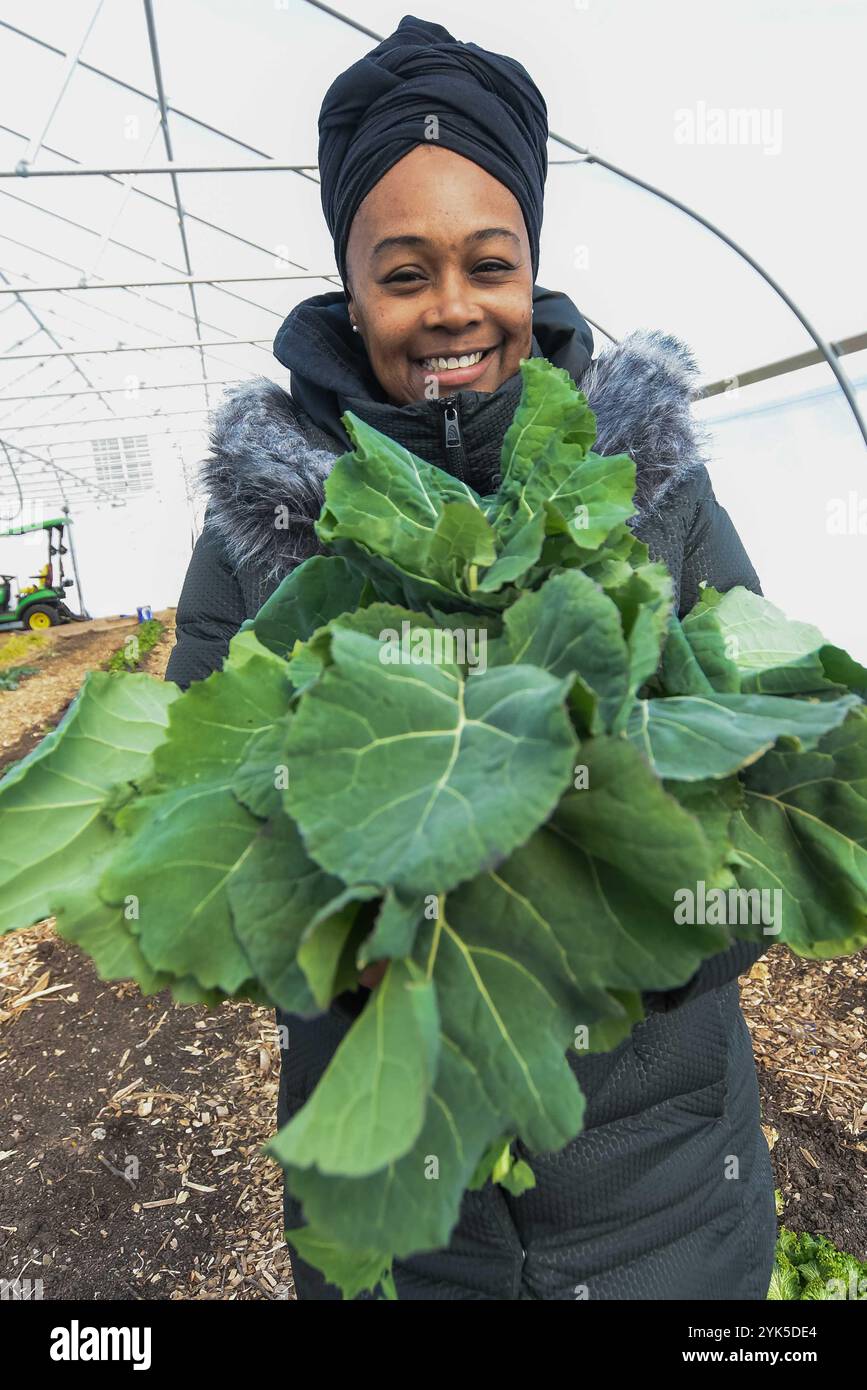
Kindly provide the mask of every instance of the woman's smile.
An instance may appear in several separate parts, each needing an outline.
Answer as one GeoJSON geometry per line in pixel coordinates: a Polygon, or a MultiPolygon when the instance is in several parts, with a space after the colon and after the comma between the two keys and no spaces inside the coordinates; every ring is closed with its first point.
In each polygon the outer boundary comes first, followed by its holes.
{"type": "Polygon", "coordinates": [[[424,357],[411,359],[414,369],[421,374],[424,385],[435,379],[440,387],[447,390],[452,387],[465,386],[479,382],[489,372],[496,374],[501,341],[489,347],[474,349],[458,349],[446,350],[424,357]]]}

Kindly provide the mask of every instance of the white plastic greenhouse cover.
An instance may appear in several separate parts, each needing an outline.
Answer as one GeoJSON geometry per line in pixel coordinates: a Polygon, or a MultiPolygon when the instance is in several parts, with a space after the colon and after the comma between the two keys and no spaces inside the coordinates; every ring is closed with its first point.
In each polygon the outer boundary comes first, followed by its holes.
{"type": "MultiPolygon", "coordinates": [[[[376,42],[310,0],[151,0],[173,160],[179,166],[261,165],[263,171],[177,174],[182,223],[169,174],[0,178],[0,292],[0,342],[0,529],[70,508],[75,524],[84,595],[93,616],[175,604],[203,511],[194,476],[206,448],[207,408],[218,404],[224,383],[262,374],[288,384],[269,346],[284,315],[300,300],[339,286],[315,174],[318,105],[333,77],[376,42]],[[186,275],[232,283],[153,286],[186,275]],[[264,170],[270,162],[309,167],[298,172],[264,170]],[[35,290],[80,283],[119,288],[35,290]]],[[[862,0],[730,0],[725,6],[686,0],[552,0],[531,6],[492,0],[439,0],[434,10],[376,0],[339,0],[331,8],[379,35],[390,33],[407,11],[438,20],[455,35],[520,58],[546,96],[552,130],[694,209],[733,239],[776,279],[828,344],[867,343],[864,255],[865,7],[862,0]]],[[[745,373],[815,348],[804,326],[762,278],[721,239],[669,203],[551,139],[539,283],[567,292],[596,326],[596,350],[640,327],[663,329],[690,344],[706,385],[727,382],[730,388],[695,405],[712,430],[711,472],[717,495],[733,516],[770,599],[867,660],[863,598],[867,539],[867,449],[849,405],[824,362],[744,386],[745,373]]],[[[146,168],[167,163],[145,2],[131,0],[4,0],[0,17],[0,173],[30,158],[32,171],[146,168]]],[[[866,416],[867,350],[838,359],[866,416]]],[[[24,569],[16,541],[0,541],[0,568],[24,569]]]]}

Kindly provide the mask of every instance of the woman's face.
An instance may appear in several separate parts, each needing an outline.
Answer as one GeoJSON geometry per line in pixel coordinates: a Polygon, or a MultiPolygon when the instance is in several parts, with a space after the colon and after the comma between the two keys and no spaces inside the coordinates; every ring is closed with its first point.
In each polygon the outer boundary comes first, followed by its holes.
{"type": "Polygon", "coordinates": [[[352,223],[347,246],[347,284],[350,317],[357,326],[376,376],[392,403],[403,404],[465,387],[490,393],[519,370],[520,360],[531,354],[533,278],[529,243],[521,209],[511,192],[477,164],[443,147],[429,143],[415,147],[383,176],[361,203],[352,223]],[[470,356],[469,364],[449,367],[439,360],[470,356]]]}

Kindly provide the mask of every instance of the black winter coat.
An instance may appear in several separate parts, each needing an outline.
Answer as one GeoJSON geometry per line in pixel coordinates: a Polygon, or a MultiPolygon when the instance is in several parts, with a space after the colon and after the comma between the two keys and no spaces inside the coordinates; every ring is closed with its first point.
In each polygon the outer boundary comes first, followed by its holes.
{"type": "MultiPolygon", "coordinates": [[[[403,1299],[764,1299],[770,1279],[776,1233],[773,1179],[762,1129],[752,1044],[739,1004],[737,979],[765,948],[740,942],[709,960],[680,989],[643,995],[647,1016],[615,1050],[568,1058],[587,1099],[584,1131],[559,1153],[530,1156],[537,1187],[516,1199],[492,1183],[466,1196],[448,1249],[395,1264],[397,1292],[403,1299]]],[[[348,408],[429,461],[462,474],[482,495],[495,489],[501,442],[521,391],[518,375],[492,393],[459,392],[462,448],[446,451],[439,402],[426,400],[399,407],[387,402],[350,327],[342,292],[309,299],[289,316],[275,343],[276,356],[292,369],[292,395],[262,377],[231,393],[216,415],[204,478],[210,496],[205,525],[194,551],[177,608],[177,639],[166,675],[183,687],[220,667],[232,636],[294,566],[317,548],[313,529],[330,463],[350,445],[338,416],[348,408]]],[[[591,362],[592,334],[568,297],[537,288],[534,294],[533,351],[570,371],[597,413],[597,453],[629,452],[638,468],[634,530],[673,573],[680,614],[692,608],[703,580],[724,591],[740,583],[760,593],[758,580],[728,515],[714,498],[691,405],[696,365],[683,343],[657,332],[636,331],[591,362]]],[[[327,1013],[310,1021],[277,1015],[288,1028],[289,1045],[282,1058],[278,1118],[281,1125],[306,1101],[369,992],[340,995],[327,1013]]],[[[301,1299],[340,1297],[290,1247],[297,1292],[301,1299]]],[[[286,1194],[286,1228],[304,1223],[300,1205],[286,1194]]]]}

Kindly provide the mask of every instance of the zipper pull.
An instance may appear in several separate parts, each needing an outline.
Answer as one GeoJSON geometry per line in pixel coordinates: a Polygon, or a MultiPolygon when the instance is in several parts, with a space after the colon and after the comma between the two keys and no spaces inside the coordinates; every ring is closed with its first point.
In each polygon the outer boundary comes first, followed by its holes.
{"type": "Polygon", "coordinates": [[[439,399],[439,404],[443,411],[443,443],[446,459],[454,464],[454,472],[461,481],[465,481],[463,464],[464,454],[457,393],[439,399]]]}
{"type": "Polygon", "coordinates": [[[444,398],[442,403],[444,408],[444,448],[449,449],[462,447],[462,441],[458,411],[455,396],[444,398]]]}

